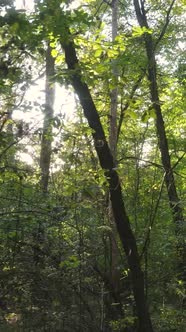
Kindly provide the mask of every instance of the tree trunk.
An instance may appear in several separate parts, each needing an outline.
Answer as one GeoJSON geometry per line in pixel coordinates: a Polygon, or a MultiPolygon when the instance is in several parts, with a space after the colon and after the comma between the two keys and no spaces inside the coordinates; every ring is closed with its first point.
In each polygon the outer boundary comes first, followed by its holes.
{"type": "MultiPolygon", "coordinates": [[[[115,163],[116,160],[117,150],[117,117],[118,95],[118,87],[117,89],[118,73],[117,66],[115,65],[112,71],[115,88],[111,90],[110,95],[110,115],[109,138],[109,146],[115,163]]],[[[119,291],[120,275],[118,268],[119,260],[119,253],[117,243],[116,229],[115,224],[114,217],[112,209],[111,201],[109,201],[109,207],[108,205],[110,225],[112,229],[112,233],[110,238],[111,250],[111,281],[113,289],[116,295],[119,291]]],[[[118,0],[113,0],[112,3],[112,42],[114,43],[118,30],[118,0]]]]}
{"type": "MultiPolygon", "coordinates": [[[[78,96],[86,118],[92,131],[92,135],[94,140],[94,144],[101,166],[105,171],[105,176],[109,184],[110,198],[112,206],[114,218],[119,236],[126,254],[128,263],[130,269],[137,314],[139,323],[138,332],[152,332],[153,330],[146,302],[144,288],[144,277],[140,266],[140,262],[135,238],[131,229],[128,216],[127,216],[122,195],[122,191],[118,175],[115,169],[115,165],[113,157],[107,143],[104,131],[96,108],[87,85],[82,78],[82,77],[72,37],[69,31],[69,37],[66,42],[62,42],[62,46],[65,52],[65,58],[70,74],[71,82],[78,96]]],[[[66,31],[68,31],[67,27],[66,31]]]]}
{"type": "MultiPolygon", "coordinates": [[[[114,65],[113,70],[113,78],[115,87],[114,88],[110,93],[110,99],[111,103],[110,108],[110,127],[109,144],[113,158],[116,159],[117,138],[117,114],[118,94],[117,82],[118,80],[118,72],[117,67],[118,66],[114,65]]],[[[112,3],[112,40],[113,44],[117,35],[118,25],[118,0],[113,0],[112,3]]]]}
{"type": "Polygon", "coordinates": [[[48,45],[46,52],[46,72],[45,95],[45,104],[44,115],[43,132],[41,146],[40,158],[41,180],[41,187],[43,192],[47,192],[48,190],[49,173],[51,156],[52,150],[52,127],[53,111],[53,107],[55,94],[55,90],[53,81],[54,73],[54,59],[51,54],[51,47],[48,45]]]}
{"type": "MultiPolygon", "coordinates": [[[[48,191],[49,175],[50,169],[50,165],[52,150],[52,131],[53,109],[55,94],[55,90],[53,78],[54,78],[54,72],[55,68],[54,67],[55,61],[51,54],[51,48],[49,44],[48,44],[46,52],[46,68],[45,91],[45,101],[44,114],[43,131],[41,143],[40,160],[40,166],[41,174],[40,185],[44,200],[48,191]]],[[[39,222],[37,231],[34,235],[34,240],[37,243],[43,244],[45,240],[45,227],[43,223],[39,222]]],[[[34,252],[34,260],[36,265],[43,264],[43,259],[40,255],[37,249],[34,252]]]]}
{"type": "MultiPolygon", "coordinates": [[[[153,43],[152,35],[148,33],[144,33],[144,37],[146,52],[148,60],[148,72],[149,86],[152,104],[156,114],[156,126],[160,151],[161,155],[162,164],[165,172],[165,180],[168,196],[170,208],[172,212],[175,225],[175,229],[177,237],[178,245],[179,256],[180,263],[179,265],[181,269],[180,273],[185,280],[184,271],[184,263],[186,260],[186,249],[184,245],[184,237],[182,233],[183,231],[184,219],[183,212],[177,192],[174,176],[173,170],[171,166],[171,162],[169,152],[168,141],[166,135],[165,127],[163,119],[160,101],[157,80],[157,67],[155,57],[155,51],[153,43]]],[[[137,17],[140,27],[145,27],[149,30],[146,14],[144,7],[144,3],[138,0],[134,0],[134,5],[137,17]]],[[[171,10],[174,2],[173,1],[169,10],[171,10]]],[[[163,34],[161,32],[160,36],[163,34]]]]}

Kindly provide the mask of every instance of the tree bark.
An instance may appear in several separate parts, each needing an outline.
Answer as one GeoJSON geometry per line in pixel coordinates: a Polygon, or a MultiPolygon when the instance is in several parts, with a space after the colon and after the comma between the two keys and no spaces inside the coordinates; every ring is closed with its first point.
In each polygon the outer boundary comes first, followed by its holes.
{"type": "Polygon", "coordinates": [[[53,81],[54,73],[54,59],[51,54],[51,47],[48,45],[46,52],[46,72],[45,95],[45,104],[44,115],[43,132],[41,144],[40,158],[41,180],[40,182],[43,193],[48,191],[49,174],[50,164],[52,149],[52,127],[53,111],[53,107],[55,94],[55,90],[53,81]]]}
{"type": "MultiPolygon", "coordinates": [[[[113,158],[116,159],[117,139],[117,118],[118,90],[117,86],[118,76],[118,70],[116,65],[114,65],[112,73],[113,75],[113,80],[115,80],[115,85],[114,89],[111,90],[110,95],[110,99],[111,103],[110,108],[110,127],[109,144],[113,158]]],[[[112,3],[112,40],[113,44],[117,35],[118,27],[118,0],[113,0],[112,3]]]]}
{"type": "MultiPolygon", "coordinates": [[[[162,113],[160,100],[159,95],[157,79],[157,68],[155,56],[155,47],[157,43],[153,44],[153,39],[151,34],[145,32],[144,37],[145,47],[148,60],[148,74],[149,86],[152,104],[156,114],[156,127],[158,138],[159,147],[161,155],[162,164],[165,172],[165,182],[167,190],[170,208],[172,212],[173,218],[175,225],[175,229],[177,237],[179,255],[181,259],[180,265],[181,269],[181,274],[185,280],[184,271],[184,263],[186,260],[186,249],[184,243],[184,237],[182,233],[183,229],[184,221],[183,210],[181,206],[176,187],[173,170],[171,164],[167,137],[163,118],[162,113]]],[[[134,6],[136,14],[140,27],[144,27],[150,29],[147,21],[146,12],[144,6],[144,2],[138,0],[134,0],[134,6]]],[[[172,8],[174,1],[173,1],[169,9],[169,15],[172,8]]],[[[162,32],[159,36],[163,36],[162,32]]],[[[167,26],[167,20],[165,26],[167,26]]]]}
{"type": "Polygon", "coordinates": [[[83,81],[72,37],[69,31],[69,36],[68,41],[61,43],[65,53],[65,58],[69,71],[69,75],[74,89],[78,96],[86,118],[92,131],[92,135],[94,140],[94,144],[101,166],[105,171],[105,176],[109,184],[110,198],[117,230],[125,252],[127,257],[128,264],[130,269],[134,296],[139,325],[138,328],[138,332],[152,332],[153,330],[150,317],[147,306],[144,289],[144,277],[140,265],[140,261],[135,238],[133,234],[127,214],[125,209],[119,177],[115,169],[115,163],[107,142],[105,135],[97,110],[93,101],[89,90],[87,84],[83,81]]]}
{"type": "MultiPolygon", "coordinates": [[[[113,79],[115,87],[110,91],[110,115],[109,138],[109,146],[115,163],[117,154],[117,118],[118,96],[118,89],[117,85],[118,79],[118,70],[117,65],[114,65],[112,71],[113,79]]],[[[119,253],[117,243],[116,228],[112,208],[111,201],[109,201],[108,212],[109,210],[109,218],[110,224],[112,231],[110,238],[111,252],[111,281],[113,289],[116,294],[116,296],[119,291],[120,273],[118,269],[119,259],[119,253]]],[[[111,26],[112,32],[112,42],[114,43],[116,37],[118,32],[118,0],[113,0],[112,3],[112,28],[111,26]]]]}

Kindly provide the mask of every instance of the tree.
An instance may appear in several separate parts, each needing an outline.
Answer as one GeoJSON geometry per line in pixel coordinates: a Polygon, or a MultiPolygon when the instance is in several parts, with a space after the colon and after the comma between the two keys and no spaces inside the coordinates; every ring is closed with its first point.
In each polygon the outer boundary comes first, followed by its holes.
{"type": "MultiPolygon", "coordinates": [[[[124,249],[127,257],[132,279],[134,295],[139,322],[139,331],[153,331],[149,315],[145,298],[143,273],[141,272],[139,257],[134,236],[132,232],[122,197],[120,182],[117,172],[115,170],[115,166],[113,158],[108,146],[103,129],[101,125],[97,111],[92,99],[86,83],[82,83],[81,74],[74,73],[71,78],[73,86],[79,98],[90,127],[93,131],[94,144],[98,155],[101,167],[105,170],[105,176],[109,184],[110,198],[117,229],[124,249]]],[[[68,65],[68,69],[72,71],[76,70],[78,67],[78,61],[73,44],[70,40],[70,34],[68,39],[69,40],[61,43],[65,51],[65,58],[68,65]]]]}
{"type": "MultiPolygon", "coordinates": [[[[178,256],[176,251],[177,239],[165,183],[166,172],[157,143],[156,112],[150,88],[151,69],[145,43],[152,39],[153,47],[156,43],[155,69],[161,112],[165,127],[171,165],[180,202],[184,201],[185,189],[185,121],[184,117],[185,101],[183,38],[184,20],[182,1],[176,4],[166,1],[170,6],[168,12],[161,2],[150,1],[145,3],[148,26],[137,27],[135,8],[131,3],[90,1],[79,4],[45,0],[36,2],[32,12],[16,9],[4,3],[0,31],[0,45],[2,53],[6,50],[6,57],[1,56],[1,63],[6,65],[6,70],[0,72],[1,96],[2,102],[0,160],[0,245],[1,283],[0,306],[0,325],[2,330],[12,329],[42,331],[85,331],[133,332],[142,331],[181,332],[185,330],[184,297],[184,283],[178,274],[177,263],[178,256]],[[113,229],[109,224],[108,205],[113,209],[116,232],[114,239],[117,250],[117,257],[111,270],[111,262],[113,229]],[[36,82],[46,86],[42,92],[30,96],[36,82]],[[25,154],[32,156],[30,163],[25,160],[25,154]],[[19,109],[22,118],[16,118],[19,109]],[[112,37],[112,12],[114,36],[112,37]],[[74,107],[72,116],[69,105],[74,107]],[[57,91],[54,97],[54,85],[57,91]]],[[[144,1],[139,9],[142,16],[144,1]]]]}
{"type": "Polygon", "coordinates": [[[156,124],[159,146],[161,154],[162,163],[164,168],[165,174],[165,182],[167,189],[170,207],[172,211],[173,215],[173,219],[175,223],[176,233],[178,236],[178,253],[179,261],[181,257],[180,267],[181,271],[180,272],[183,278],[185,279],[184,264],[185,258],[186,260],[185,246],[182,240],[182,236],[184,220],[183,212],[177,192],[174,176],[173,168],[171,165],[168,143],[161,107],[161,103],[159,95],[157,77],[157,67],[155,57],[157,47],[161,40],[164,36],[170,20],[171,11],[174,5],[175,1],[171,1],[169,9],[167,11],[164,25],[161,31],[157,40],[153,42],[152,34],[148,31],[150,28],[147,20],[146,11],[143,1],[134,0],[134,5],[136,13],[137,18],[141,28],[144,28],[148,30],[144,34],[145,47],[148,60],[148,73],[149,85],[151,97],[152,105],[155,111],[156,115],[156,124]]]}
{"type": "Polygon", "coordinates": [[[54,58],[52,57],[50,44],[47,46],[46,55],[46,77],[45,104],[44,117],[43,132],[41,146],[40,158],[41,178],[41,185],[43,192],[47,192],[48,190],[49,173],[51,156],[52,150],[52,129],[53,113],[54,98],[55,90],[53,81],[55,73],[54,68],[54,58]]]}

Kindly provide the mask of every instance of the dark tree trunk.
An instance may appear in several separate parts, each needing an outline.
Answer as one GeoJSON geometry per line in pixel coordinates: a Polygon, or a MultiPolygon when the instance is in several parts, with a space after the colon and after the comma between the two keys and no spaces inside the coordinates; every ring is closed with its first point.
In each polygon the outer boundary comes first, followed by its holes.
{"type": "MultiPolygon", "coordinates": [[[[110,115],[109,138],[109,145],[114,161],[116,161],[117,153],[117,120],[118,98],[118,90],[117,86],[118,76],[118,70],[117,65],[113,65],[112,71],[113,79],[115,82],[115,86],[110,92],[110,115]]],[[[118,268],[119,262],[119,252],[117,242],[116,228],[112,208],[111,201],[109,200],[108,213],[110,224],[112,230],[110,238],[111,256],[111,271],[110,276],[112,285],[114,290],[116,294],[120,292],[120,273],[118,268]]],[[[114,44],[118,31],[118,0],[113,0],[112,3],[112,41],[114,44]]],[[[117,307],[115,311],[117,312],[117,307]]]]}
{"type": "Polygon", "coordinates": [[[152,332],[153,330],[146,302],[144,288],[144,277],[140,266],[140,262],[135,238],[131,229],[128,216],[127,216],[122,195],[122,191],[119,178],[115,168],[113,157],[107,143],[104,131],[102,127],[98,113],[87,85],[82,78],[78,60],[73,42],[69,31],[69,39],[65,44],[63,41],[62,46],[65,52],[65,57],[67,65],[68,65],[69,73],[73,87],[78,96],[86,118],[92,131],[92,135],[94,140],[94,143],[101,166],[105,171],[105,176],[109,184],[110,198],[117,230],[125,252],[127,257],[128,264],[130,269],[134,296],[139,325],[138,330],[140,332],[152,332]]]}
{"type": "MultiPolygon", "coordinates": [[[[177,238],[178,243],[179,259],[179,266],[181,270],[179,272],[185,280],[184,269],[184,263],[186,259],[186,249],[184,245],[183,227],[184,221],[183,211],[180,204],[180,200],[178,196],[172,167],[169,152],[168,142],[166,134],[165,127],[163,119],[160,101],[157,80],[157,72],[155,56],[155,48],[153,42],[152,35],[148,33],[145,33],[144,36],[145,47],[148,60],[148,72],[149,86],[152,104],[156,114],[156,126],[160,151],[161,155],[162,164],[165,172],[165,181],[168,195],[169,203],[173,216],[177,238]]],[[[138,0],[134,0],[134,5],[137,17],[140,27],[144,27],[149,28],[148,24],[145,10],[144,6],[144,2],[138,0]]],[[[171,10],[174,2],[174,1],[173,1],[169,9],[169,14],[171,10]]],[[[168,25],[168,15],[166,24],[168,25]]],[[[159,35],[162,36],[163,32],[159,35]]]]}

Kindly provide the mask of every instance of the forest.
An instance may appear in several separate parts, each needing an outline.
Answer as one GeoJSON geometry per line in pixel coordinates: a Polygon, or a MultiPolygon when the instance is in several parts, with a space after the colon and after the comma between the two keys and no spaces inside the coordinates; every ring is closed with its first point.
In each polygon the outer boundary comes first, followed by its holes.
{"type": "Polygon", "coordinates": [[[185,223],[186,177],[186,0],[0,0],[0,327],[0,331],[38,332],[186,332],[186,227],[185,223]]]}

